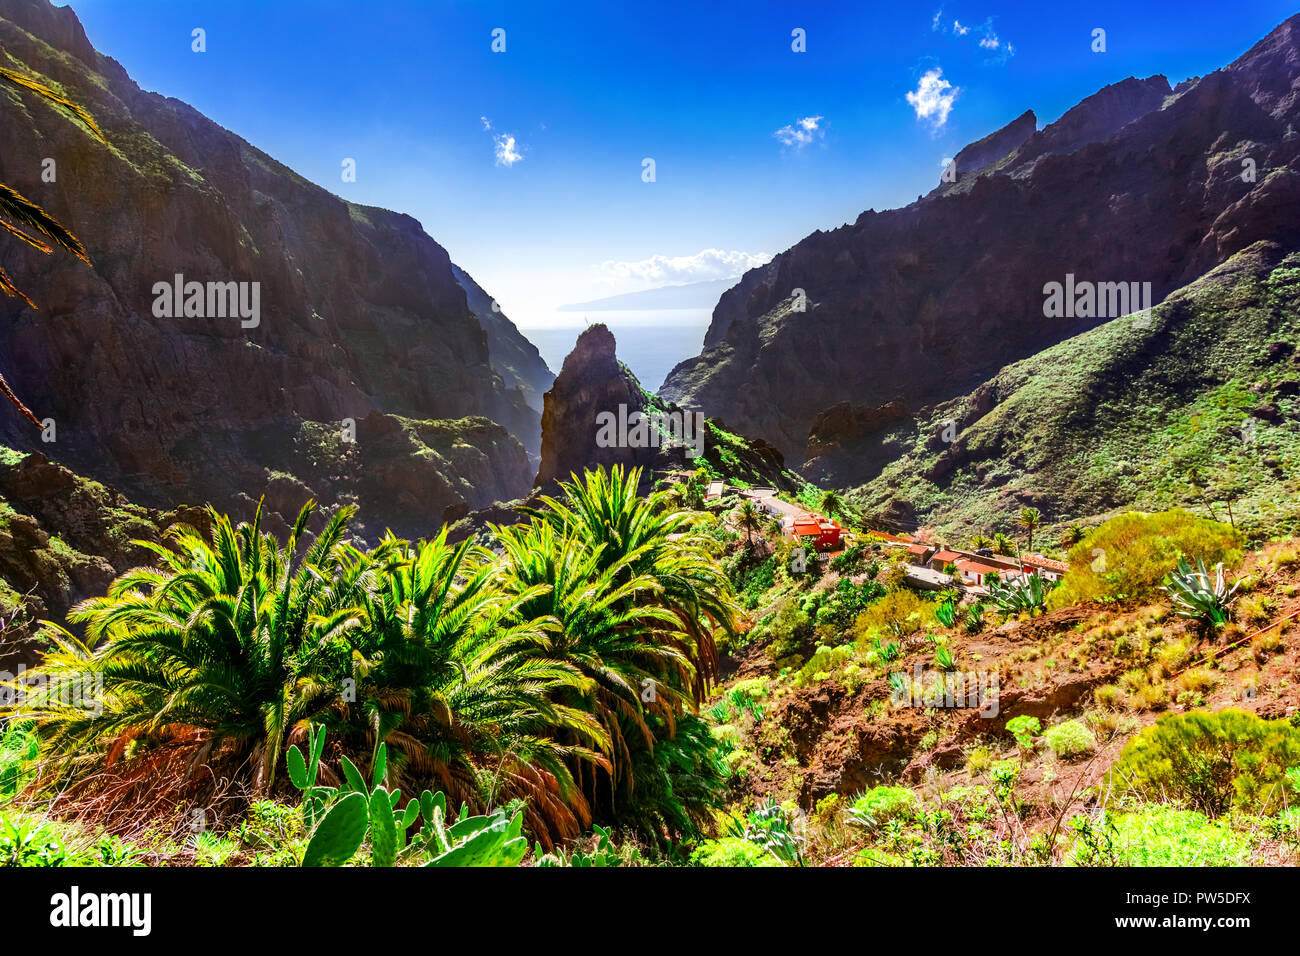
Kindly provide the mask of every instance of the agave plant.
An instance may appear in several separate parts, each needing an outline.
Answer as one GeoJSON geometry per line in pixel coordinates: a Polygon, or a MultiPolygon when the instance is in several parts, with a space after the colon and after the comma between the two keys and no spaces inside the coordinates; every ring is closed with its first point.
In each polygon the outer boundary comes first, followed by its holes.
{"type": "Polygon", "coordinates": [[[1198,557],[1195,569],[1184,558],[1180,558],[1176,569],[1170,573],[1167,583],[1161,587],[1171,596],[1175,613],[1181,617],[1197,621],[1206,626],[1219,627],[1230,619],[1230,606],[1240,585],[1240,580],[1228,588],[1224,575],[1224,563],[1218,563],[1212,577],[1207,570],[1203,560],[1198,557]]]}
{"type": "Polygon", "coordinates": [[[873,648],[878,662],[882,665],[887,665],[901,658],[903,653],[901,644],[896,641],[884,641],[881,637],[876,637],[873,642],[873,648]]]}
{"type": "Polygon", "coordinates": [[[784,808],[770,797],[756,809],[750,811],[743,821],[734,817],[730,818],[725,829],[725,836],[744,839],[765,849],[786,866],[803,866],[803,837],[799,836],[784,808]]]}
{"type": "Polygon", "coordinates": [[[951,599],[947,599],[936,605],[934,612],[937,621],[946,628],[951,628],[956,625],[957,617],[957,611],[955,603],[951,599]]]}
{"type": "Polygon", "coordinates": [[[1045,595],[1041,576],[1033,574],[1021,580],[1010,584],[995,583],[989,587],[989,600],[1001,611],[1008,614],[1032,613],[1045,607],[1045,595]]]}

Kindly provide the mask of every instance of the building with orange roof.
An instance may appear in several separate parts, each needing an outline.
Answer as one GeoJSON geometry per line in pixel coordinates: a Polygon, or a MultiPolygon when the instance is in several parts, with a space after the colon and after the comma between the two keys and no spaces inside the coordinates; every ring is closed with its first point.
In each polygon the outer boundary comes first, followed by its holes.
{"type": "Polygon", "coordinates": [[[795,541],[806,547],[811,547],[818,551],[831,551],[839,549],[841,545],[842,530],[836,521],[817,514],[794,517],[790,527],[790,532],[795,541]]]}

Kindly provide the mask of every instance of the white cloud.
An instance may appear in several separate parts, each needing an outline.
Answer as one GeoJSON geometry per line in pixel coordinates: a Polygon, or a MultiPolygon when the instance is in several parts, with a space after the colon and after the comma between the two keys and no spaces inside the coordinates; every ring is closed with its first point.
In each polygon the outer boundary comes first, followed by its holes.
{"type": "Polygon", "coordinates": [[[986,18],[983,23],[976,26],[965,25],[955,18],[947,25],[943,18],[943,12],[941,8],[934,16],[932,23],[932,30],[951,34],[958,37],[965,37],[973,33],[980,48],[997,54],[989,62],[1005,63],[1015,52],[1013,45],[1001,38],[997,33],[993,25],[993,17],[986,18]]]}
{"type": "MultiPolygon", "coordinates": [[[[524,158],[514,135],[506,133],[492,133],[494,148],[495,164],[499,166],[511,167],[524,158]]],[[[491,133],[493,129],[491,122],[486,116],[481,116],[480,119],[483,125],[484,130],[491,133]]]]}
{"type": "Polygon", "coordinates": [[[789,124],[775,131],[772,135],[788,147],[799,149],[824,136],[824,130],[820,129],[820,123],[825,117],[819,115],[800,118],[793,124],[789,124]]]}
{"type": "Polygon", "coordinates": [[[936,132],[946,124],[960,90],[944,78],[940,67],[934,67],[921,76],[916,90],[906,94],[906,100],[914,109],[917,119],[930,123],[936,132]]]}
{"type": "Polygon", "coordinates": [[[729,251],[709,248],[690,256],[670,256],[656,255],[637,261],[606,261],[599,266],[600,272],[609,280],[628,279],[659,285],[736,278],[746,270],[768,263],[773,257],[766,253],[749,253],[737,250],[729,251]]]}
{"type": "Polygon", "coordinates": [[[515,136],[507,134],[500,134],[493,137],[495,145],[495,164],[510,167],[523,158],[517,147],[515,136]]]}

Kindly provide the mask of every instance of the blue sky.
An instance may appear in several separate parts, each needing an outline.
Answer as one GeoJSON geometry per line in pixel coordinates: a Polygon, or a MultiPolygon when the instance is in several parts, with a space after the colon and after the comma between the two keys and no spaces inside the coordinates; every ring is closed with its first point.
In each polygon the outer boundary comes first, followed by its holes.
{"type": "Polygon", "coordinates": [[[695,3],[526,3],[377,0],[309,3],[296,0],[73,0],[95,47],[118,60],[142,87],[182,99],[305,176],[345,198],[411,213],[524,327],[549,322],[554,306],[663,284],[717,278],[791,245],[810,232],[852,222],[863,209],[902,206],[936,184],[942,159],[1032,107],[1043,126],[1088,94],[1127,76],[1164,73],[1173,83],[1229,63],[1297,9],[1276,0],[1067,4],[970,2],[918,4],[695,3]],[[206,30],[206,53],[191,51],[191,30],[206,30]],[[340,179],[344,158],[356,159],[356,183],[340,179]],[[1106,53],[1091,51],[1093,29],[1106,30],[1106,53]],[[505,53],[492,52],[492,30],[505,29],[505,53]],[[654,158],[656,182],[642,182],[643,159],[654,158]],[[806,53],[791,50],[795,28],[806,31],[806,53]]]}

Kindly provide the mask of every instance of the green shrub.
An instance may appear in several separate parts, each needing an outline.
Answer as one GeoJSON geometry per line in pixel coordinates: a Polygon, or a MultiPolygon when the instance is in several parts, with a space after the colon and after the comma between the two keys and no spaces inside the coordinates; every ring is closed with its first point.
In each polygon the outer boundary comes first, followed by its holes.
{"type": "Polygon", "coordinates": [[[855,799],[848,813],[852,822],[868,827],[877,827],[895,818],[911,816],[919,804],[915,793],[905,787],[884,785],[870,789],[855,799]]]}
{"type": "Polygon", "coordinates": [[[877,582],[867,581],[860,587],[855,586],[849,578],[842,578],[834,589],[828,592],[814,612],[817,631],[824,636],[840,636],[848,630],[859,613],[885,593],[884,587],[877,582]]]}
{"type": "Polygon", "coordinates": [[[906,866],[907,862],[900,857],[883,851],[873,847],[868,847],[861,850],[855,855],[853,866],[858,867],[899,867],[906,866]]]}
{"type": "Polygon", "coordinates": [[[1102,601],[1147,599],[1157,597],[1161,585],[1184,556],[1196,556],[1212,564],[1221,561],[1232,567],[1241,558],[1241,538],[1230,526],[1176,509],[1152,514],[1134,512],[1116,516],[1091,532],[1069,552],[1070,570],[1063,579],[1062,585],[1049,595],[1048,608],[1056,608],[1084,601],[1102,601]]]}
{"type": "Polygon", "coordinates": [[[787,601],[770,617],[760,621],[751,631],[751,643],[769,643],[764,653],[772,660],[780,660],[796,652],[811,636],[810,617],[795,601],[787,601]]]}
{"type": "Polygon", "coordinates": [[[1068,720],[1046,730],[1044,736],[1047,743],[1057,757],[1067,759],[1090,753],[1096,748],[1096,741],[1092,734],[1084,724],[1076,720],[1068,720]]]}
{"type": "Polygon", "coordinates": [[[1020,715],[1008,721],[1005,729],[1014,736],[1019,747],[1030,750],[1033,746],[1033,738],[1041,732],[1041,723],[1038,718],[1028,715],[1020,715]]]}
{"type": "Polygon", "coordinates": [[[15,721],[5,726],[0,724],[0,799],[12,796],[25,786],[32,774],[40,750],[32,721],[15,721]]]}
{"type": "Polygon", "coordinates": [[[1165,716],[1130,740],[1112,771],[1112,783],[1116,790],[1136,793],[1153,800],[1176,800],[1213,817],[1235,808],[1266,814],[1280,810],[1286,801],[1287,769],[1300,763],[1300,730],[1286,721],[1268,721],[1242,710],[1226,709],[1217,713],[1197,711],[1186,714],[1165,716]]]}
{"type": "Polygon", "coordinates": [[[702,842],[691,855],[690,862],[693,866],[708,867],[777,867],[782,865],[774,856],[761,847],[742,838],[724,838],[702,842]]]}
{"type": "Polygon", "coordinates": [[[24,814],[0,814],[0,867],[58,867],[78,865],[79,861],[58,836],[51,824],[24,814]]]}
{"type": "Polygon", "coordinates": [[[908,587],[891,591],[873,603],[859,615],[854,623],[854,634],[864,639],[881,634],[898,638],[905,637],[921,629],[931,616],[932,603],[920,597],[908,587]]]}
{"type": "Polygon", "coordinates": [[[854,545],[832,559],[828,562],[828,567],[831,571],[841,574],[852,574],[860,570],[865,559],[865,550],[862,545],[854,545]]]}
{"type": "Polygon", "coordinates": [[[1153,867],[1188,866],[1228,866],[1245,865],[1249,855],[1249,842],[1247,837],[1194,811],[1159,808],[1119,816],[1115,822],[1114,845],[1117,865],[1153,867]]]}

